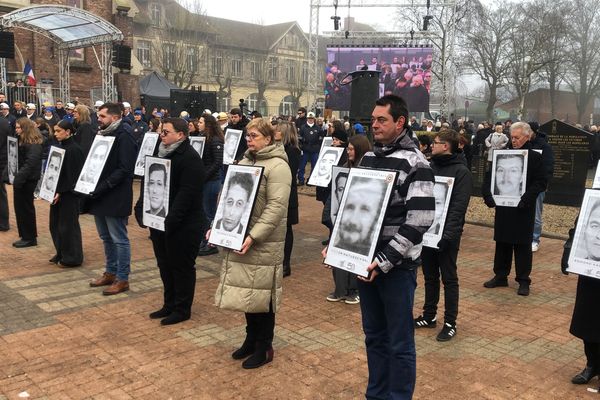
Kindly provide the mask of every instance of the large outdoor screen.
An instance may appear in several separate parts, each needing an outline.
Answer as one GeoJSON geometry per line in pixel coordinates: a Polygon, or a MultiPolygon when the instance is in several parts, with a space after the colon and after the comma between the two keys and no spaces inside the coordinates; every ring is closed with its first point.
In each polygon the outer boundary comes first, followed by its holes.
{"type": "Polygon", "coordinates": [[[381,71],[379,87],[380,95],[389,94],[399,95],[407,101],[409,112],[429,112],[429,97],[432,74],[432,48],[396,48],[374,47],[356,48],[328,47],[327,52],[328,62],[326,68],[326,77],[325,88],[326,108],[334,110],[350,110],[350,101],[351,85],[343,85],[342,82],[348,73],[362,69],[375,70],[381,71]]]}

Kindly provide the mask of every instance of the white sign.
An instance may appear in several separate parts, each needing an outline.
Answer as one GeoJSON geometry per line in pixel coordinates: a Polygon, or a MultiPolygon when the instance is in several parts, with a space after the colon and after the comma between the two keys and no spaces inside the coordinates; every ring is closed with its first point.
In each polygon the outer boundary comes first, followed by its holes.
{"type": "Polygon", "coordinates": [[[159,133],[147,132],[144,136],[140,149],[138,153],[134,171],[134,174],[138,176],[144,176],[145,168],[145,156],[152,156],[157,143],[159,139],[159,133]]]}
{"type": "Polygon", "coordinates": [[[97,135],[92,144],[90,152],[88,154],[81,172],[75,187],[75,191],[85,194],[89,194],[94,191],[97,185],[115,139],[115,136],[105,136],[97,135]]]}
{"type": "Polygon", "coordinates": [[[190,136],[189,138],[191,146],[194,148],[201,158],[203,157],[203,153],[205,145],[206,137],[199,136],[193,137],[190,136]]]}
{"type": "Polygon", "coordinates": [[[442,238],[444,228],[449,205],[454,183],[454,178],[450,177],[435,176],[435,182],[433,192],[435,200],[435,215],[433,223],[429,230],[423,235],[423,246],[438,249],[437,245],[442,238]]]}
{"type": "Polygon", "coordinates": [[[7,167],[9,183],[14,185],[14,179],[18,171],[18,139],[14,137],[7,137],[7,167]]]}
{"type": "Polygon", "coordinates": [[[333,137],[331,136],[325,136],[322,141],[320,149],[320,153],[322,151],[324,147],[331,147],[333,143],[333,137]]]}
{"type": "Polygon", "coordinates": [[[243,131],[235,129],[227,129],[224,139],[223,164],[228,165],[233,164],[235,160],[235,156],[240,142],[243,138],[243,131]]]}
{"type": "Polygon", "coordinates": [[[493,157],[491,181],[491,190],[495,202],[497,206],[512,207],[517,207],[526,189],[527,166],[528,160],[528,150],[494,150],[493,157]]]}
{"type": "Polygon", "coordinates": [[[333,166],[332,178],[330,212],[330,216],[332,223],[335,223],[341,199],[348,180],[349,168],[333,166]]]}
{"type": "Polygon", "coordinates": [[[146,156],[144,179],[143,224],[149,227],[157,230],[164,231],[164,220],[167,215],[169,206],[170,178],[170,172],[171,160],[162,158],[146,156]]]}
{"type": "Polygon", "coordinates": [[[315,166],[315,170],[311,172],[308,184],[311,185],[323,187],[327,187],[331,181],[332,173],[332,167],[337,165],[343,154],[346,149],[342,147],[323,147],[319,154],[317,162],[315,166]]]}
{"type": "Polygon", "coordinates": [[[48,157],[45,170],[41,184],[39,195],[39,197],[51,203],[53,203],[65,155],[65,149],[60,148],[53,146],[51,146],[48,157]]]}
{"type": "Polygon", "coordinates": [[[567,271],[578,274],[600,279],[600,240],[597,239],[600,237],[600,191],[589,189],[585,192],[579,217],[569,258],[567,271]]]}

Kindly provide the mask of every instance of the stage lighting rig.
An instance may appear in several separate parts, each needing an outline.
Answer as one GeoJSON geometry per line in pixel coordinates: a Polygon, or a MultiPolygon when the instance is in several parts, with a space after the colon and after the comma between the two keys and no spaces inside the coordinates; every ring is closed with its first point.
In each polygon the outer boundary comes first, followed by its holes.
{"type": "Polygon", "coordinates": [[[429,15],[427,15],[423,17],[423,31],[428,31],[429,21],[433,19],[433,16],[429,15]]]}
{"type": "Polygon", "coordinates": [[[333,20],[334,24],[334,30],[337,31],[338,31],[340,26],[339,23],[339,22],[341,18],[337,15],[338,1],[339,0],[334,0],[333,4],[334,8],[334,16],[330,17],[333,20]]]}

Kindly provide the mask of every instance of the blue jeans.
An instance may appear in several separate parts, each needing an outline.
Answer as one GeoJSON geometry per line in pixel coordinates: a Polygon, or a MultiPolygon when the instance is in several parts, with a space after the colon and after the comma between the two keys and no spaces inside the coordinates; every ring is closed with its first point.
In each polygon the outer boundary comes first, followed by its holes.
{"type": "Polygon", "coordinates": [[[303,151],[298,172],[298,181],[304,184],[305,180],[305,171],[306,165],[310,160],[311,166],[311,174],[314,170],[318,159],[318,152],[311,152],[303,151]]]}
{"type": "Polygon", "coordinates": [[[404,270],[396,266],[386,274],[380,273],[372,283],[358,282],[363,329],[365,337],[369,376],[366,394],[366,399],[405,400],[412,399],[416,380],[416,353],[414,337],[413,307],[416,284],[416,270],[404,270]]]}
{"type": "Polygon", "coordinates": [[[100,237],[103,242],[106,261],[105,272],[115,274],[118,280],[123,281],[128,281],[130,270],[131,250],[127,232],[127,225],[128,217],[123,217],[94,216],[97,230],[100,237]]]}
{"type": "Polygon", "coordinates": [[[542,221],[543,203],[545,196],[545,192],[542,192],[537,196],[536,203],[535,220],[533,234],[533,242],[539,244],[542,231],[542,221]]]}
{"type": "Polygon", "coordinates": [[[205,182],[203,190],[203,206],[208,224],[212,223],[216,213],[218,196],[221,189],[221,183],[220,179],[205,182]]]}

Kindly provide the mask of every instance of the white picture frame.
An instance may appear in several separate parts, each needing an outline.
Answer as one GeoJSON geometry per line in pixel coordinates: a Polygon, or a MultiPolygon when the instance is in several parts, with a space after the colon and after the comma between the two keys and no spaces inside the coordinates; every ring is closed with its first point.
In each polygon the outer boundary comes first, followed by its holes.
{"type": "Polygon", "coordinates": [[[331,147],[333,143],[333,137],[331,136],[325,136],[323,138],[319,152],[321,152],[324,147],[331,147]]]}
{"type": "Polygon", "coordinates": [[[397,171],[378,170],[363,168],[351,168],[348,177],[348,182],[344,191],[335,223],[324,263],[333,267],[345,270],[363,277],[368,277],[367,267],[372,263],[377,243],[390,197],[398,175],[397,171]]]}
{"type": "Polygon", "coordinates": [[[170,182],[171,166],[171,160],[157,157],[146,156],[145,161],[143,204],[143,224],[151,228],[161,231],[165,231],[164,222],[168,213],[169,205],[170,182]]]}
{"type": "Polygon", "coordinates": [[[495,150],[492,155],[491,192],[497,206],[512,207],[517,207],[521,199],[526,190],[528,155],[528,150],[495,150]]]}
{"type": "Polygon", "coordinates": [[[52,145],[49,150],[46,166],[40,187],[39,197],[44,200],[53,203],[63,163],[66,150],[52,145]]]}
{"type": "Polygon", "coordinates": [[[332,170],[330,210],[330,216],[332,223],[336,223],[335,222],[339,208],[339,205],[342,198],[348,180],[348,176],[350,169],[345,167],[333,166],[332,170]]]}
{"type": "Polygon", "coordinates": [[[153,156],[156,145],[159,139],[159,134],[152,132],[147,132],[145,134],[138,153],[135,165],[134,172],[135,176],[144,176],[145,170],[145,156],[153,156]]]}
{"type": "Polygon", "coordinates": [[[244,139],[242,130],[228,128],[225,133],[224,139],[223,158],[223,165],[230,165],[234,163],[237,150],[239,146],[240,140],[244,139]]]}
{"type": "Polygon", "coordinates": [[[97,135],[95,137],[75,186],[75,191],[84,194],[89,194],[95,190],[115,140],[115,136],[107,136],[97,135]]]}
{"type": "Polygon", "coordinates": [[[189,138],[190,144],[195,151],[199,154],[200,158],[203,158],[203,154],[206,141],[206,137],[202,136],[193,136],[195,137],[190,136],[189,138]]]}
{"type": "Polygon", "coordinates": [[[256,166],[234,165],[229,165],[212,225],[210,236],[208,242],[211,244],[235,250],[240,250],[247,233],[249,223],[258,190],[263,173],[263,167],[256,166]]]}
{"type": "Polygon", "coordinates": [[[573,273],[590,277],[600,279],[600,243],[595,239],[600,231],[600,191],[592,189],[588,189],[585,191],[569,258],[567,271],[573,273]]]}
{"type": "Polygon", "coordinates": [[[323,147],[320,152],[315,167],[315,171],[311,171],[311,173],[308,182],[309,185],[324,187],[328,186],[331,180],[332,174],[332,167],[337,165],[343,154],[347,150],[343,147],[323,147]]]}
{"type": "Polygon", "coordinates": [[[8,136],[7,139],[7,168],[8,178],[10,185],[14,184],[14,180],[19,168],[18,167],[18,140],[16,137],[12,137],[8,136]]]}
{"type": "Polygon", "coordinates": [[[592,182],[592,188],[595,189],[600,189],[600,162],[599,162],[596,169],[594,178],[592,182]]]}
{"type": "Polygon", "coordinates": [[[444,228],[451,197],[455,180],[453,177],[435,176],[434,192],[435,202],[435,215],[434,220],[430,228],[423,236],[422,242],[423,246],[431,248],[438,249],[437,245],[442,238],[444,228]]]}

